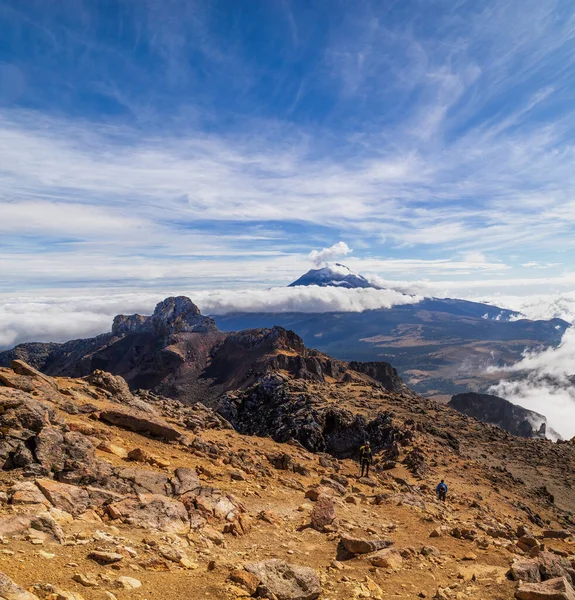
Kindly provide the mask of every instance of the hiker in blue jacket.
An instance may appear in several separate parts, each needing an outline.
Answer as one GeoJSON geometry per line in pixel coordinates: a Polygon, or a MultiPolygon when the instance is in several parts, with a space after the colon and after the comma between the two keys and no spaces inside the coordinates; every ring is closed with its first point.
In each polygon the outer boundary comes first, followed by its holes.
{"type": "Polygon", "coordinates": [[[447,493],[448,491],[448,487],[445,483],[443,479],[442,479],[440,483],[437,485],[436,489],[436,493],[438,497],[438,499],[444,502],[445,502],[447,493]]]}

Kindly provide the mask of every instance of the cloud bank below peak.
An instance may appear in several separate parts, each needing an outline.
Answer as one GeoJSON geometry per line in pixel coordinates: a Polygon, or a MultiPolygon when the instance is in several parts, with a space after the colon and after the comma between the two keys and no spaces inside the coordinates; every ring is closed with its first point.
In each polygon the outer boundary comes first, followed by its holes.
{"type": "MultiPolygon", "coordinates": [[[[136,292],[103,295],[53,296],[40,296],[0,297],[0,349],[29,341],[54,341],[59,342],[78,337],[90,337],[110,330],[113,317],[118,314],[151,314],[157,302],[162,301],[167,294],[136,292]]],[[[409,295],[393,290],[322,288],[316,286],[291,288],[278,287],[266,289],[173,291],[169,295],[187,295],[196,303],[204,314],[221,315],[235,312],[268,313],[298,312],[303,313],[350,312],[388,308],[398,305],[415,303],[421,300],[422,296],[409,295]]]]}

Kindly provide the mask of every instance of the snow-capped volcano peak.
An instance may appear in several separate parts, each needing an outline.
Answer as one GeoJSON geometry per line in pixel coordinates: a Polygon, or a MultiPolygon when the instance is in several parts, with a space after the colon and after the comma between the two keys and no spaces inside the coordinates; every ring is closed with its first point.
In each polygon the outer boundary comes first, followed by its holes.
{"type": "Polygon", "coordinates": [[[301,277],[289,285],[289,287],[302,286],[310,286],[314,285],[322,287],[336,287],[352,289],[353,288],[371,288],[380,289],[375,285],[371,283],[361,275],[355,273],[343,264],[335,263],[319,269],[312,269],[306,273],[301,277]]]}

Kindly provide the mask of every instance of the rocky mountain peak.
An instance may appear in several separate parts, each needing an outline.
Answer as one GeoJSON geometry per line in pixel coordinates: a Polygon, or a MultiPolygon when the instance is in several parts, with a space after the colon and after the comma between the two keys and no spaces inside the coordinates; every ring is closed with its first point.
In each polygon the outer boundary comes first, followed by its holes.
{"type": "Polygon", "coordinates": [[[122,336],[134,333],[152,333],[164,337],[179,333],[217,331],[214,320],[201,314],[200,310],[188,297],[182,296],[167,298],[156,305],[153,315],[149,316],[143,316],[138,314],[130,315],[119,315],[114,318],[112,329],[114,335],[122,336]]]}
{"type": "Polygon", "coordinates": [[[312,269],[291,284],[287,287],[308,286],[314,285],[322,287],[338,287],[350,289],[357,288],[372,288],[379,289],[377,285],[373,284],[360,274],[355,273],[343,264],[335,263],[319,269],[312,269]]]}

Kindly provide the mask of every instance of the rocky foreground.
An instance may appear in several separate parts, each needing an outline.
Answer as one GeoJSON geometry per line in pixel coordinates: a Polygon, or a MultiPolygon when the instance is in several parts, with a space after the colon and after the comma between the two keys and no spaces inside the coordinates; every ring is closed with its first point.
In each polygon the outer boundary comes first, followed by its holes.
{"type": "MultiPolygon", "coordinates": [[[[254,597],[288,600],[383,598],[574,599],[573,496],[571,485],[575,454],[571,444],[517,438],[442,406],[365,381],[320,382],[295,380],[280,373],[226,398],[227,418],[200,404],[191,407],[149,392],[132,393],[123,379],[99,370],[83,378],[48,377],[19,360],[0,370],[0,539],[0,598],[15,600],[51,599],[178,598],[232,599],[254,597]],[[302,412],[296,419],[315,415],[321,423],[307,423],[320,449],[314,453],[292,438],[281,444],[269,438],[239,434],[230,423],[248,430],[245,403],[277,399],[295,403],[299,394],[302,412]],[[379,417],[378,429],[383,432],[371,478],[357,479],[357,464],[332,452],[379,417]],[[439,477],[445,477],[451,487],[448,502],[439,504],[432,491],[439,477]],[[328,416],[343,402],[346,413],[338,419],[328,416]]],[[[280,405],[261,403],[251,425],[258,431],[274,419],[280,405]]]]}

